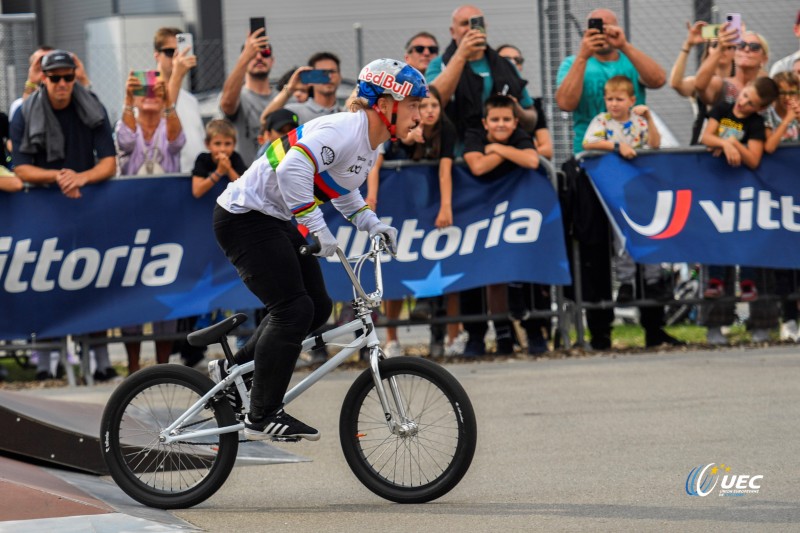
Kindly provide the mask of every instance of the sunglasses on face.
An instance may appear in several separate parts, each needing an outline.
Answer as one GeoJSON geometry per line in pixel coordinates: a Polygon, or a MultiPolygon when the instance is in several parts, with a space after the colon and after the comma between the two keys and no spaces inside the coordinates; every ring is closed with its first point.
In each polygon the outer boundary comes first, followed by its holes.
{"type": "Polygon", "coordinates": [[[737,46],[738,50],[744,50],[748,49],[752,52],[757,52],[762,50],[762,44],[755,42],[750,43],[746,42],[740,42],[737,46]]]}
{"type": "Polygon", "coordinates": [[[506,59],[514,63],[519,66],[522,66],[524,62],[524,58],[520,56],[504,56],[506,59]]]}
{"type": "Polygon", "coordinates": [[[266,58],[270,58],[272,55],[272,51],[271,47],[269,47],[264,49],[260,50],[260,53],[261,57],[266,58]]]}
{"type": "Polygon", "coordinates": [[[65,82],[70,83],[74,81],[76,77],[74,73],[73,74],[59,75],[48,75],[47,77],[51,82],[55,84],[59,83],[63,79],[65,82]]]}
{"type": "Polygon", "coordinates": [[[439,48],[437,45],[427,46],[420,45],[410,46],[408,52],[415,52],[421,55],[427,49],[431,55],[436,55],[439,53],[439,48]]]}
{"type": "Polygon", "coordinates": [[[176,50],[175,48],[163,48],[159,50],[159,51],[169,58],[173,58],[174,54],[175,54],[176,50]]]}
{"type": "Polygon", "coordinates": [[[784,96],[793,96],[800,95],[800,90],[794,90],[792,91],[779,91],[779,95],[784,96]]]}

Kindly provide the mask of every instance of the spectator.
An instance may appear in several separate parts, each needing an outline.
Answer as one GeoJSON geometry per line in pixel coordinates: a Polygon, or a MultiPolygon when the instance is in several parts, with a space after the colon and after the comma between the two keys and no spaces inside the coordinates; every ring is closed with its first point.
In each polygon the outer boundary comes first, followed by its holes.
{"type": "Polygon", "coordinates": [[[800,80],[800,58],[799,58],[794,62],[792,71],[800,80]]]}
{"type": "Polygon", "coordinates": [[[236,64],[224,84],[220,101],[220,109],[229,120],[233,123],[237,133],[237,143],[236,148],[246,165],[253,163],[258,147],[257,140],[260,127],[260,118],[263,110],[268,106],[275,96],[269,81],[269,74],[274,62],[274,49],[270,44],[263,27],[248,35],[236,64]]]}
{"type": "MultiPolygon", "coordinates": [[[[41,68],[41,61],[45,54],[55,49],[47,45],[40,45],[29,58],[29,67],[28,76],[24,88],[23,95],[12,103],[9,109],[9,116],[12,120],[15,113],[21,106],[24,100],[34,92],[39,89],[43,80],[43,74],[41,68]]],[[[85,68],[77,55],[71,54],[76,64],[76,81],[87,89],[90,88],[90,82],[86,74],[85,68]]]]}
{"type": "MultiPolygon", "coordinates": [[[[796,74],[797,61],[800,61],[800,50],[795,52],[775,62],[768,73],[770,77],[774,78],[777,73],[787,71],[791,71],[795,70],[796,74]]],[[[794,34],[800,40],[800,10],[798,10],[793,28],[794,34]]]]}
{"type": "MultiPolygon", "coordinates": [[[[758,114],[767,108],[778,96],[778,87],[774,81],[763,76],[748,83],[740,93],[734,103],[721,102],[712,109],[701,142],[713,150],[716,155],[723,154],[730,165],[735,167],[743,164],[749,168],[754,169],[758,167],[763,153],[764,142],[766,137],[764,119],[758,114]]],[[[767,340],[767,329],[777,325],[777,312],[769,312],[766,306],[758,305],[754,308],[748,325],[754,342],[767,340]]],[[[742,266],[740,274],[741,300],[752,303],[759,297],[756,282],[757,275],[762,281],[762,291],[769,285],[765,270],[742,266]]],[[[731,268],[726,272],[724,267],[710,266],[708,270],[709,279],[704,295],[708,298],[717,298],[725,294],[726,277],[730,288],[731,268]]],[[[726,342],[717,323],[723,321],[712,312],[709,319],[703,319],[708,328],[707,338],[709,343],[720,344],[726,342]]]]}
{"type": "MultiPolygon", "coordinates": [[[[585,31],[577,54],[566,58],[559,67],[555,100],[560,108],[573,114],[573,147],[576,154],[582,151],[584,136],[591,120],[604,110],[603,88],[606,81],[619,74],[633,80],[637,104],[646,104],[645,89],[662,87],[666,79],[665,71],[650,57],[628,41],[613,12],[607,9],[596,9],[590,13],[589,18],[600,18],[603,22],[603,29],[590,28],[585,31]]],[[[581,269],[585,300],[591,302],[611,300],[610,241],[607,218],[583,172],[572,159],[563,165],[572,196],[564,198],[565,220],[579,245],[581,263],[575,267],[581,269]],[[580,212],[569,212],[573,202],[580,206],[580,212]]],[[[587,310],[586,317],[591,336],[591,346],[595,349],[608,349],[611,345],[611,324],[615,317],[612,309],[587,310]]],[[[664,311],[662,307],[643,307],[640,311],[640,320],[645,332],[647,346],[679,342],[662,331],[664,311]]]]}
{"type": "Polygon", "coordinates": [[[141,81],[131,72],[126,82],[125,105],[122,116],[116,127],[116,140],[118,152],[120,175],[155,175],[180,172],[180,153],[186,141],[179,116],[173,104],[168,98],[165,80],[160,78],[154,88],[153,94],[137,97],[133,95],[142,87],[141,81]]]}
{"type": "MultiPolygon", "coordinates": [[[[310,96],[310,88],[308,85],[300,83],[292,92],[289,101],[301,103],[306,102],[310,96]]],[[[292,76],[299,67],[294,66],[283,74],[276,83],[278,91],[282,91],[288,84],[292,76]]],[[[265,118],[264,113],[261,118],[265,118]]]]}
{"type": "MultiPolygon", "coordinates": [[[[532,318],[528,316],[530,310],[547,311],[551,310],[551,295],[549,286],[535,283],[510,283],[508,287],[509,310],[513,316],[519,318],[527,336],[527,350],[530,355],[541,355],[549,350],[546,337],[543,332],[550,332],[550,320],[545,318],[532,318]]],[[[537,114],[537,121],[533,132],[534,136],[534,142],[538,155],[552,160],[553,154],[553,148],[552,139],[547,124],[547,119],[542,104],[542,98],[537,96],[534,100],[534,108],[537,114]]],[[[498,54],[511,62],[522,76],[524,60],[521,50],[512,44],[502,44],[497,49],[498,54]]]]}
{"type": "Polygon", "coordinates": [[[236,128],[227,119],[217,119],[211,121],[206,127],[205,145],[209,151],[198,155],[192,173],[192,193],[195,198],[199,198],[215,188],[214,195],[218,196],[226,188],[228,183],[235,181],[248,169],[242,157],[234,148],[237,140],[236,128]],[[222,181],[222,186],[217,185],[222,181]]]}
{"type": "Polygon", "coordinates": [[[779,95],[772,106],[768,108],[764,115],[767,138],[764,147],[764,151],[773,154],[781,142],[795,142],[800,140],[800,79],[791,71],[780,71],[773,78],[778,87],[779,95]]]}
{"type": "Polygon", "coordinates": [[[745,32],[739,37],[737,30],[728,28],[726,23],[719,32],[719,46],[712,48],[709,54],[699,68],[695,77],[695,87],[702,101],[709,105],[714,105],[721,100],[733,104],[742,88],[760,76],[765,76],[763,69],[768,61],[768,45],[766,39],[754,32],[745,32]],[[726,77],[715,76],[721,57],[731,46],[735,46],[734,61],[735,67],[733,75],[726,77]]]}
{"type": "Polygon", "coordinates": [[[260,147],[258,152],[256,158],[260,157],[264,154],[271,143],[290,132],[294,129],[299,126],[298,115],[287,109],[278,109],[265,117],[262,121],[262,125],[259,136],[259,141],[260,147]]]}
{"type": "Polygon", "coordinates": [[[439,46],[436,37],[430,33],[422,30],[410,38],[407,42],[405,48],[406,52],[404,58],[406,62],[424,74],[425,74],[428,66],[433,59],[439,55],[439,46]]]}
{"type": "MultiPolygon", "coordinates": [[[[765,125],[767,139],[765,143],[765,152],[773,153],[781,142],[795,142],[800,141],[800,87],[800,80],[793,72],[781,71],[774,75],[773,79],[778,86],[779,96],[765,114],[765,125]]],[[[797,291],[797,270],[778,269],[774,271],[776,282],[776,293],[782,297],[782,325],[780,331],[780,340],[796,342],[800,339],[798,329],[798,305],[796,300],[788,300],[787,296],[797,291]]]]}
{"type": "Polygon", "coordinates": [[[262,118],[283,107],[298,115],[299,123],[303,124],[321,116],[326,116],[344,110],[337,104],[336,91],[341,83],[340,60],[335,54],[328,52],[317,52],[308,59],[308,66],[298,68],[290,78],[287,84],[261,113],[262,118]],[[313,70],[326,70],[330,77],[330,82],[321,84],[317,83],[308,84],[310,90],[310,98],[304,102],[287,103],[292,94],[304,85],[301,81],[301,72],[313,70]]]}
{"type": "MultiPolygon", "coordinates": [[[[11,166],[10,157],[6,156],[2,164],[0,164],[0,191],[5,192],[17,192],[23,189],[23,181],[8,169],[11,166]]],[[[4,148],[2,152],[5,153],[5,148],[9,135],[9,125],[8,116],[4,113],[0,113],[0,139],[3,143],[4,148]]]]}
{"type": "MultiPolygon", "coordinates": [[[[521,128],[515,114],[516,103],[511,97],[504,95],[492,95],[486,101],[482,129],[475,128],[468,130],[465,136],[464,159],[472,174],[482,181],[489,182],[501,179],[518,167],[534,169],[539,167],[539,157],[536,151],[530,134],[521,128]]],[[[469,339],[464,352],[464,356],[476,356],[486,353],[484,342],[487,326],[486,322],[473,322],[464,325],[469,335],[469,339]]],[[[500,313],[508,310],[507,293],[507,284],[487,286],[488,304],[490,313],[500,313]]],[[[513,334],[510,321],[495,321],[495,326],[498,354],[513,354],[513,334]]],[[[482,311],[480,297],[480,293],[473,290],[461,293],[461,312],[467,314],[478,314],[482,311]]]]}
{"type": "MultiPolygon", "coordinates": [[[[660,144],[660,136],[649,109],[644,105],[635,106],[635,97],[633,83],[629,78],[622,76],[614,76],[605,83],[605,99],[607,112],[599,114],[591,121],[584,137],[584,149],[591,150],[612,151],[627,159],[631,159],[637,156],[636,149],[647,148],[658,148],[660,144]]],[[[617,299],[618,303],[627,303],[634,300],[636,266],[615,233],[614,238],[614,263],[617,280],[620,284],[617,299]]],[[[663,294],[660,264],[646,264],[642,266],[645,284],[650,287],[646,292],[659,296],[663,294]]]]}
{"type": "MultiPolygon", "coordinates": [[[[695,119],[692,129],[690,144],[697,145],[711,106],[701,100],[696,90],[695,81],[695,76],[684,76],[686,65],[692,46],[705,44],[702,55],[701,61],[705,61],[711,51],[721,45],[717,38],[706,42],[702,37],[702,29],[707,23],[700,21],[691,25],[687,23],[688,31],[687,37],[672,68],[670,75],[670,86],[681,96],[692,99],[695,115],[695,119]]],[[[734,65],[733,61],[736,47],[732,45],[728,45],[717,55],[718,59],[717,68],[713,76],[722,79],[734,75],[734,65]]]]}
{"type": "MultiPolygon", "coordinates": [[[[537,118],[533,132],[536,149],[538,154],[549,159],[553,158],[553,150],[552,139],[547,124],[547,119],[542,104],[542,97],[535,97],[533,100],[537,118]]],[[[524,60],[522,53],[515,45],[505,44],[498,47],[497,51],[500,56],[505,58],[513,64],[522,75],[524,60]]]]}
{"type": "Polygon", "coordinates": [[[180,172],[187,173],[191,170],[197,156],[203,149],[204,128],[198,100],[192,93],[182,88],[183,81],[188,72],[197,65],[197,59],[194,50],[178,52],[176,35],[183,32],[179,28],[163,27],[157,30],[154,36],[154,57],[162,78],[166,83],[168,95],[168,101],[172,103],[180,120],[185,140],[183,147],[180,152],[180,172]]]}
{"type": "MultiPolygon", "coordinates": [[[[16,174],[24,181],[39,185],[56,183],[66,197],[73,199],[81,198],[81,187],[108,179],[116,174],[115,148],[106,111],[95,95],[76,82],[78,65],[73,55],[63,50],[54,50],[44,56],[41,63],[44,80],[41,88],[28,97],[10,124],[16,174]]],[[[107,379],[115,377],[116,373],[110,364],[106,344],[94,347],[98,378],[107,379]]],[[[40,357],[37,379],[51,378],[48,358],[40,357]]],[[[105,336],[104,332],[95,335],[105,336]]]]}
{"type": "MultiPolygon", "coordinates": [[[[126,82],[125,105],[122,116],[116,127],[116,140],[120,175],[160,175],[180,172],[181,150],[186,141],[181,122],[175,107],[169,99],[165,79],[160,76],[152,95],[135,96],[136,91],[142,88],[140,79],[131,73],[126,82]]],[[[128,375],[140,370],[140,358],[141,342],[137,341],[125,342],[128,359],[128,375]]],[[[155,344],[157,364],[167,363],[172,350],[173,340],[156,340],[155,344]]],[[[153,331],[154,335],[171,334],[177,333],[177,320],[153,322],[153,331]]],[[[122,327],[123,334],[127,336],[137,336],[142,334],[142,326],[122,327]]]]}
{"type": "MultiPolygon", "coordinates": [[[[435,222],[436,228],[445,228],[453,224],[452,197],[452,168],[454,156],[454,149],[457,136],[454,127],[444,115],[437,90],[431,87],[429,97],[424,98],[420,104],[420,124],[407,138],[394,142],[388,141],[381,147],[375,164],[369,174],[366,201],[373,211],[380,213],[377,208],[378,201],[380,168],[385,160],[430,160],[438,162],[440,206],[435,222]]],[[[403,355],[403,350],[398,338],[396,327],[387,327],[384,353],[389,357],[403,355]]],[[[441,356],[446,352],[442,343],[443,332],[441,327],[432,326],[431,356],[441,356]]],[[[402,308],[403,300],[386,300],[385,305],[387,318],[395,320],[399,318],[402,308]]],[[[456,294],[446,295],[447,307],[451,315],[456,315],[458,302],[456,294]]],[[[448,325],[448,347],[452,349],[452,345],[459,333],[457,324],[448,325]]]]}
{"type": "Polygon", "coordinates": [[[430,62],[425,74],[429,84],[437,88],[444,102],[448,102],[446,109],[447,116],[454,124],[461,139],[468,128],[482,128],[483,103],[493,94],[507,94],[516,98],[515,113],[524,129],[532,131],[537,121],[533,103],[518,72],[508,61],[502,60],[495,50],[488,46],[486,32],[478,29],[471,29],[469,21],[471,17],[484,15],[476,6],[464,5],[453,11],[450,32],[452,40],[444,53],[430,62]]]}

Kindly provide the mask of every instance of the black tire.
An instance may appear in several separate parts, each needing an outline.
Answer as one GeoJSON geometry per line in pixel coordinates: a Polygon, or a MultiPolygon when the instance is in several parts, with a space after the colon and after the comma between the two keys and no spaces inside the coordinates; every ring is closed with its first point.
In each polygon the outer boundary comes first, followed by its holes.
{"type": "Polygon", "coordinates": [[[451,374],[433,362],[418,358],[400,357],[380,361],[379,370],[395,418],[396,411],[389,387],[389,378],[395,378],[405,405],[406,413],[417,429],[416,433],[408,436],[395,435],[388,428],[370,370],[363,372],[354,382],[344,400],[339,423],[340,439],[344,455],[353,473],[370,490],[381,497],[399,503],[423,503],[439,498],[455,487],[468,470],[474,454],[477,436],[477,426],[472,405],[465,391],[451,374]]]}
{"type": "MultiPolygon", "coordinates": [[[[114,391],[104,411],[101,424],[101,445],[104,459],[112,477],[123,491],[136,500],[148,506],[165,509],[188,508],[202,502],[214,494],[226,480],[235,462],[238,448],[238,432],[194,438],[189,442],[176,441],[170,444],[163,444],[158,441],[159,431],[169,425],[215,385],[211,380],[193,369],[180,365],[164,365],[147,368],[137,372],[127,379],[114,391]]],[[[214,399],[209,402],[201,412],[181,426],[192,430],[231,426],[237,424],[233,411],[228,401],[214,399]]]]}

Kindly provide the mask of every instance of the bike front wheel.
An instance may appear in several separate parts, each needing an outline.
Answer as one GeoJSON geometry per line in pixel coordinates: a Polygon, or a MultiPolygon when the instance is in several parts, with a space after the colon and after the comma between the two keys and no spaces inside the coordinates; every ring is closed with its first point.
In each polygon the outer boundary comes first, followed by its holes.
{"type": "MultiPolygon", "coordinates": [[[[217,491],[228,477],[236,459],[238,447],[238,433],[233,431],[217,435],[191,436],[168,443],[160,442],[159,434],[206,394],[215,385],[212,381],[193,369],[180,365],[157,365],[137,372],[123,382],[110,397],[101,421],[101,439],[104,459],[112,477],[122,490],[137,501],[152,507],[167,509],[191,507],[207,499],[217,491]]],[[[226,399],[212,399],[196,415],[183,422],[173,434],[232,426],[237,424],[232,408],[226,399]]]]}
{"type": "Polygon", "coordinates": [[[397,503],[423,503],[441,497],[455,487],[468,470],[474,454],[477,436],[477,426],[472,405],[465,391],[452,375],[437,364],[424,359],[401,357],[380,361],[379,370],[391,409],[391,417],[402,426],[394,431],[389,429],[370,369],[365,371],[354,382],[344,400],[339,423],[341,445],[348,464],[358,479],[375,494],[397,503]]]}

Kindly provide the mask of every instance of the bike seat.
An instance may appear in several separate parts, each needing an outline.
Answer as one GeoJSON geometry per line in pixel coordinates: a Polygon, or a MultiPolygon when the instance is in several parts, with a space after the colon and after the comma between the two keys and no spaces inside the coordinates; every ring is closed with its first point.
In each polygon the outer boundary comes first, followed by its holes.
{"type": "Polygon", "coordinates": [[[247,319],[247,315],[242,313],[238,313],[218,323],[197,331],[195,331],[187,335],[187,341],[191,346],[202,347],[221,341],[219,340],[241,324],[247,319]]]}

